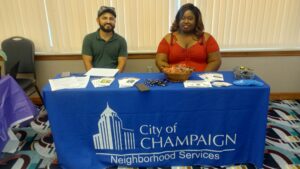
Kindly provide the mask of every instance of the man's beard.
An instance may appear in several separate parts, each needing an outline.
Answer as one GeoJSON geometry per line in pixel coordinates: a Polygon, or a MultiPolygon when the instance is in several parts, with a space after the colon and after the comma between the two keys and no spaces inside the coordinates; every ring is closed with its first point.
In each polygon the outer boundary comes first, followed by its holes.
{"type": "Polygon", "coordinates": [[[105,25],[99,25],[101,30],[107,33],[113,32],[113,31],[115,27],[113,25],[109,24],[105,24],[105,25]],[[110,28],[105,28],[106,25],[111,25],[110,26],[110,28]]]}

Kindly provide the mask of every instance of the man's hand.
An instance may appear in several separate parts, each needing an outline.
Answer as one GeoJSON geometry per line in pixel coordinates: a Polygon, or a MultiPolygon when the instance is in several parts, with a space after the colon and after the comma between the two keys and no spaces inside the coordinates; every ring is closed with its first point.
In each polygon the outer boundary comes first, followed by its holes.
{"type": "Polygon", "coordinates": [[[118,57],[118,61],[117,70],[118,68],[120,73],[124,71],[125,65],[126,65],[127,57],[121,56],[118,57]]]}

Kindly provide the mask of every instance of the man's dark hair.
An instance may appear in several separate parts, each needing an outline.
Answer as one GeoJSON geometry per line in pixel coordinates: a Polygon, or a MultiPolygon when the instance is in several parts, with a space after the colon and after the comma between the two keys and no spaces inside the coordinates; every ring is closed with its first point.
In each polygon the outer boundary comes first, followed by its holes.
{"type": "Polygon", "coordinates": [[[193,33],[198,37],[199,37],[203,34],[204,28],[203,20],[202,19],[202,15],[198,7],[197,7],[190,3],[186,3],[188,4],[183,5],[179,10],[176,15],[175,20],[172,25],[171,28],[171,32],[175,32],[175,31],[179,30],[179,23],[184,14],[187,10],[190,10],[195,16],[195,22],[196,20],[195,26],[195,30],[194,28],[193,33]]]}

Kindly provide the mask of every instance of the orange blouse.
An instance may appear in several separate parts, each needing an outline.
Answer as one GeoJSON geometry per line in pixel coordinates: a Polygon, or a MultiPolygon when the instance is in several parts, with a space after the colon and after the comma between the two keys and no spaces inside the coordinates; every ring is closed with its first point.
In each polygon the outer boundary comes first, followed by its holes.
{"type": "Polygon", "coordinates": [[[167,55],[168,57],[168,63],[172,65],[173,64],[184,64],[190,67],[194,67],[194,71],[204,71],[207,65],[207,60],[208,54],[214,52],[219,51],[219,47],[215,39],[211,36],[206,40],[208,41],[204,41],[204,36],[201,36],[199,42],[188,48],[183,48],[173,39],[177,37],[172,38],[175,35],[171,35],[171,40],[170,44],[167,42],[165,38],[162,39],[158,47],[157,52],[158,53],[163,53],[167,55]]]}

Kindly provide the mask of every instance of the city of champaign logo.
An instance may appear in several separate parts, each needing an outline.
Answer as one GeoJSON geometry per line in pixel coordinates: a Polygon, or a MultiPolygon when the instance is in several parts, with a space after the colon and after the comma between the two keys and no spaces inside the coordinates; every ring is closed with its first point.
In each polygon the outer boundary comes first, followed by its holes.
{"type": "Polygon", "coordinates": [[[98,133],[93,135],[94,147],[98,156],[110,156],[111,163],[118,165],[128,165],[146,163],[151,163],[162,162],[168,160],[184,160],[197,159],[220,160],[223,152],[235,151],[234,147],[237,143],[237,133],[229,134],[210,134],[188,133],[184,135],[175,135],[179,129],[179,125],[176,121],[172,125],[168,125],[164,127],[148,124],[144,124],[139,127],[139,131],[135,131],[131,129],[124,128],[122,121],[116,112],[107,105],[106,108],[101,114],[98,123],[98,133]],[[142,149],[140,153],[132,153],[124,154],[124,150],[130,152],[131,152],[137,148],[142,149]],[[142,135],[140,140],[135,140],[135,133],[142,135]],[[109,153],[103,153],[103,150],[109,150],[109,153]],[[123,153],[117,153],[121,151],[123,153]],[[208,147],[204,149],[203,147],[208,147]]]}

